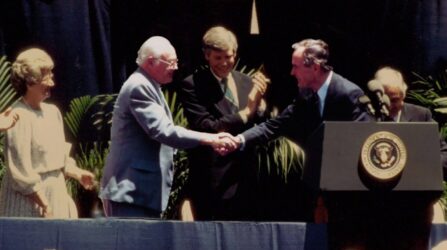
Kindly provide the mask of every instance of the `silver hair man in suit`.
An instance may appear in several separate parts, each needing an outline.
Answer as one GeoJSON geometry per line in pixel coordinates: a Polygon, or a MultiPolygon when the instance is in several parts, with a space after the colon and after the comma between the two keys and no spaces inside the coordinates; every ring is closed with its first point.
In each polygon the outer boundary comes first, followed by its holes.
{"type": "Polygon", "coordinates": [[[213,134],[196,132],[174,125],[171,113],[161,90],[162,85],[170,83],[177,68],[177,57],[175,49],[165,37],[155,36],[145,41],[138,52],[136,62],[139,67],[125,82],[120,91],[114,107],[111,134],[111,147],[106,162],[101,183],[100,197],[103,201],[106,216],[121,217],[143,217],[160,218],[161,214],[166,208],[173,178],[173,162],[174,148],[188,148],[197,146],[201,144],[216,147],[222,147],[232,142],[224,138],[224,134],[213,134]]]}
{"type": "MultiPolygon", "coordinates": [[[[292,68],[290,74],[296,78],[300,92],[292,103],[278,116],[241,133],[234,139],[241,149],[264,143],[280,136],[285,136],[299,144],[307,152],[309,139],[316,129],[325,121],[342,121],[369,120],[368,115],[358,106],[358,98],[365,94],[358,86],[347,79],[334,72],[328,62],[329,58],[329,46],[322,40],[306,39],[292,45],[293,51],[291,59],[292,68]]],[[[317,213],[315,209],[316,202],[315,197],[307,197],[309,193],[302,188],[301,194],[296,197],[302,205],[299,209],[300,220],[306,221],[325,222],[325,213],[317,213]]]]}

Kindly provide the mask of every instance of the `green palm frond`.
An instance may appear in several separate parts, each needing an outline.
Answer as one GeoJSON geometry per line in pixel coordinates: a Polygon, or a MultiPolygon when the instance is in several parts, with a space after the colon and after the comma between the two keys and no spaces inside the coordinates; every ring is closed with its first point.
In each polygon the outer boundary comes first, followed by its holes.
{"type": "Polygon", "coordinates": [[[95,106],[96,110],[92,116],[91,117],[93,121],[93,124],[98,131],[99,131],[111,125],[112,121],[113,106],[116,100],[117,96],[117,94],[103,94],[105,95],[101,95],[95,96],[95,106]]]}
{"type": "MultiPolygon", "coordinates": [[[[14,103],[18,98],[16,92],[12,86],[10,82],[10,76],[11,64],[7,61],[6,56],[1,56],[0,59],[0,113],[6,109],[14,103]]],[[[4,145],[3,143],[4,133],[0,133],[0,181],[4,173],[5,169],[3,153],[4,145]]]]}
{"type": "Polygon", "coordinates": [[[281,137],[276,140],[272,141],[268,143],[264,146],[258,146],[258,168],[265,168],[269,175],[273,170],[279,177],[280,175],[286,184],[288,180],[288,176],[292,173],[301,173],[304,165],[305,157],[304,151],[296,144],[284,137],[281,137]]]}
{"type": "Polygon", "coordinates": [[[165,98],[173,117],[174,124],[180,126],[185,127],[189,126],[186,118],[184,115],[183,108],[181,104],[177,99],[177,94],[178,93],[174,92],[165,91],[164,94],[165,98]]]}
{"type": "MultiPolygon", "coordinates": [[[[417,103],[430,109],[434,112],[435,116],[434,117],[437,121],[439,125],[440,129],[440,133],[443,138],[447,138],[447,69],[438,74],[436,78],[431,76],[424,77],[417,73],[413,73],[413,75],[416,79],[409,85],[410,89],[407,94],[407,98],[417,103]]],[[[445,214],[447,214],[447,183],[444,181],[444,191],[442,196],[440,200],[445,214]]]]}
{"type": "Polygon", "coordinates": [[[10,70],[11,66],[10,62],[7,61],[5,56],[1,56],[3,57],[0,57],[0,111],[4,110],[15,102],[18,98],[16,92],[10,83],[10,70]]]}
{"type": "Polygon", "coordinates": [[[65,114],[64,119],[65,123],[74,137],[74,139],[78,137],[79,130],[84,119],[86,115],[89,110],[95,103],[97,99],[88,95],[79,97],[72,100],[69,105],[69,111],[65,114]]]}

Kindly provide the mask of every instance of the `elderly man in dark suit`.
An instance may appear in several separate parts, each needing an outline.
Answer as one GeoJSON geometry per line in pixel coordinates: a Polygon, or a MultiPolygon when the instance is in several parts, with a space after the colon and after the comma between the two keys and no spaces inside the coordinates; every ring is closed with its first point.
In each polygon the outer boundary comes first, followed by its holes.
{"type": "MultiPolygon", "coordinates": [[[[296,78],[300,91],[299,95],[295,99],[280,115],[246,131],[234,138],[241,148],[249,148],[254,145],[265,143],[280,136],[285,136],[301,145],[306,152],[306,145],[313,132],[321,125],[323,121],[342,121],[369,120],[369,116],[362,110],[358,104],[358,98],[365,94],[358,86],[332,71],[332,67],[328,65],[329,53],[329,49],[327,44],[323,40],[306,39],[293,45],[292,64],[291,75],[296,78]]],[[[325,215],[313,214],[315,202],[314,198],[302,198],[307,195],[304,190],[301,196],[296,198],[302,200],[303,207],[301,213],[302,220],[309,221],[314,221],[314,216],[321,217],[325,215]]]]}
{"type": "Polygon", "coordinates": [[[310,135],[320,126],[323,121],[342,121],[365,120],[369,119],[368,115],[358,106],[358,98],[365,94],[357,85],[353,83],[332,71],[332,67],[328,65],[329,53],[328,45],[322,40],[307,39],[293,45],[292,64],[291,75],[296,78],[300,90],[300,94],[295,99],[280,115],[261,124],[238,135],[236,141],[245,147],[260,143],[264,143],[279,136],[286,136],[304,146],[310,135]]]}
{"type": "Polygon", "coordinates": [[[167,39],[159,36],[155,36],[148,39],[141,47],[136,61],[139,67],[127,80],[123,85],[120,91],[114,107],[111,134],[111,146],[103,172],[100,195],[107,216],[120,217],[141,217],[160,218],[160,214],[166,209],[171,186],[173,173],[173,160],[174,148],[188,148],[200,145],[210,145],[214,147],[222,147],[230,142],[225,140],[224,135],[219,135],[192,131],[175,125],[173,122],[171,113],[161,90],[161,86],[172,81],[173,74],[177,67],[177,57],[175,49],[167,39]]]}
{"type": "MultiPolygon", "coordinates": [[[[180,91],[185,113],[191,129],[206,132],[214,133],[222,131],[237,134],[253,126],[258,116],[261,97],[266,89],[268,79],[261,73],[256,73],[253,79],[246,75],[234,70],[235,60],[238,46],[236,36],[229,30],[221,26],[217,26],[209,29],[203,37],[203,52],[209,67],[198,70],[184,80],[180,91]]],[[[194,220],[245,220],[254,219],[255,201],[251,198],[255,196],[253,185],[256,159],[254,149],[243,152],[234,152],[225,156],[221,156],[208,147],[199,147],[189,151],[189,162],[190,172],[186,195],[191,202],[194,220]]]]}

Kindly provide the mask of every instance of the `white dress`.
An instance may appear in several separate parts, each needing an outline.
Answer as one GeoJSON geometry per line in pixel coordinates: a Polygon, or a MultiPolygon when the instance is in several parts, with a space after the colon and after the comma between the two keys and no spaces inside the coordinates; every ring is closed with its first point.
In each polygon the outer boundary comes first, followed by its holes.
{"type": "Polygon", "coordinates": [[[73,167],[74,161],[68,155],[70,144],[66,144],[61,113],[55,105],[41,103],[41,110],[33,109],[20,100],[12,107],[19,115],[19,119],[15,126],[6,132],[5,145],[6,171],[0,189],[0,216],[29,217],[42,217],[42,210],[28,195],[43,189],[55,218],[77,218],[78,216],[75,204],[67,191],[64,173],[65,168],[73,167]]]}

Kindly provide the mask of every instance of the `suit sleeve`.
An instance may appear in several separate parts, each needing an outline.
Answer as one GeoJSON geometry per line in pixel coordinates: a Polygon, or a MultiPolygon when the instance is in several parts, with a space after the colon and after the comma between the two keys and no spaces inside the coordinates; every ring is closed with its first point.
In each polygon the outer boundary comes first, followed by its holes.
{"type": "Polygon", "coordinates": [[[274,118],[268,120],[243,132],[242,135],[245,140],[245,146],[248,147],[259,144],[264,144],[268,142],[281,136],[286,136],[288,131],[290,131],[291,127],[294,127],[298,126],[298,124],[293,122],[295,117],[299,117],[298,113],[297,104],[297,100],[296,100],[286,108],[281,114],[274,118]]]}
{"type": "Polygon", "coordinates": [[[6,136],[6,151],[7,165],[14,183],[13,188],[17,191],[25,195],[33,193],[41,189],[42,187],[41,178],[38,172],[34,169],[31,156],[32,154],[32,128],[31,115],[26,111],[21,109],[17,111],[20,116],[20,118],[16,125],[9,129],[6,136]]]}
{"type": "MultiPolygon", "coordinates": [[[[181,85],[180,92],[180,96],[182,99],[185,114],[191,127],[198,130],[212,133],[221,132],[228,132],[233,134],[238,132],[242,130],[245,124],[241,117],[238,113],[225,114],[220,117],[210,112],[204,101],[200,99],[196,91],[192,78],[189,80],[184,80],[181,85]]],[[[208,105],[214,105],[213,103],[208,105]]]]}
{"type": "Polygon", "coordinates": [[[154,93],[150,91],[148,87],[143,85],[140,85],[133,88],[130,95],[130,110],[140,126],[144,129],[145,133],[151,138],[163,144],[176,148],[190,148],[199,145],[200,141],[206,139],[206,134],[189,130],[179,126],[175,126],[173,122],[166,113],[165,109],[157,101],[158,96],[154,93]]]}

